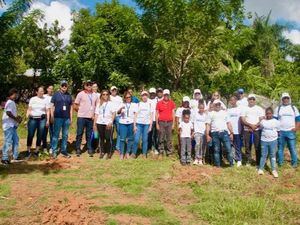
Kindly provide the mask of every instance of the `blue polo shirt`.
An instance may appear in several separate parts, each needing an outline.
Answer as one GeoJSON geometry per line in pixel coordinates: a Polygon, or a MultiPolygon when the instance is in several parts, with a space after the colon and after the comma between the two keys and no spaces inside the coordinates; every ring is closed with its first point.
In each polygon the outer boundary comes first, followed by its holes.
{"type": "Polygon", "coordinates": [[[52,96],[51,103],[53,103],[54,107],[55,107],[54,112],[54,118],[70,118],[70,112],[72,104],[72,97],[68,92],[64,93],[63,93],[60,91],[58,91],[52,96]]]}
{"type": "Polygon", "coordinates": [[[135,96],[132,96],[132,102],[135,103],[139,103],[139,99],[135,96]]]}

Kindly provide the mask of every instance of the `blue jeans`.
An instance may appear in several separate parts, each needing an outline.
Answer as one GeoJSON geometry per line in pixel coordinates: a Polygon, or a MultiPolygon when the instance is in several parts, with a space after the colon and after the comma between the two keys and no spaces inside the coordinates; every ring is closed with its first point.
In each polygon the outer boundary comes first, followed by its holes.
{"type": "Polygon", "coordinates": [[[62,136],[61,149],[61,153],[66,154],[67,154],[67,146],[68,136],[70,124],[70,119],[68,118],[54,118],[54,132],[52,142],[52,149],[54,154],[57,154],[57,152],[59,137],[60,132],[62,129],[62,136]]]}
{"type": "Polygon", "coordinates": [[[76,142],[76,151],[80,153],[81,149],[82,138],[84,130],[85,129],[88,153],[91,154],[93,153],[93,149],[91,143],[91,137],[93,129],[93,120],[89,118],[82,118],[78,117],[77,119],[77,123],[76,142]]]}
{"type": "Polygon", "coordinates": [[[137,151],[140,138],[142,135],[142,152],[145,156],[147,154],[148,148],[148,134],[149,126],[151,125],[141,124],[136,124],[137,128],[137,130],[134,138],[133,153],[136,154],[137,154],[137,151]]]}
{"type": "Polygon", "coordinates": [[[124,155],[125,151],[125,145],[127,139],[127,148],[126,153],[130,154],[129,153],[131,152],[133,144],[133,124],[119,124],[120,134],[120,154],[123,155],[124,155]]]}
{"type": "Polygon", "coordinates": [[[298,159],[296,145],[296,132],[292,131],[280,131],[280,133],[278,141],[278,150],[277,154],[278,162],[279,166],[283,165],[284,159],[284,150],[286,143],[290,152],[291,158],[291,163],[293,167],[296,167],[298,163],[298,159]]]}
{"type": "Polygon", "coordinates": [[[44,132],[46,125],[46,118],[40,119],[36,119],[30,118],[27,125],[28,130],[27,141],[27,146],[30,147],[32,146],[32,142],[36,131],[37,131],[36,146],[37,147],[41,146],[42,139],[44,134],[44,132]]]}
{"type": "Polygon", "coordinates": [[[231,142],[227,131],[222,131],[224,132],[213,132],[211,133],[212,137],[212,141],[214,150],[214,160],[215,166],[220,167],[221,165],[220,153],[221,151],[221,143],[222,143],[224,148],[226,151],[227,158],[230,163],[230,166],[233,166],[233,160],[231,148],[231,142]]]}
{"type": "Polygon", "coordinates": [[[13,154],[13,158],[16,159],[17,159],[19,154],[18,150],[19,142],[19,138],[17,132],[17,127],[12,127],[4,131],[4,143],[2,151],[2,160],[9,160],[9,150],[12,145],[13,154]]]}
{"type": "Polygon", "coordinates": [[[276,154],[277,145],[278,141],[276,139],[275,141],[265,142],[266,141],[261,141],[261,156],[260,160],[259,169],[263,170],[265,165],[268,154],[269,154],[270,161],[271,165],[271,169],[273,172],[276,168],[275,169],[276,159],[275,153],[276,154]]]}
{"type": "Polygon", "coordinates": [[[242,139],[240,134],[234,134],[233,137],[234,137],[233,139],[233,143],[235,151],[235,160],[238,161],[242,161],[242,154],[241,149],[242,139]]]}
{"type": "Polygon", "coordinates": [[[120,133],[119,124],[120,126],[119,122],[120,116],[116,116],[114,122],[114,126],[116,130],[117,137],[116,141],[115,146],[114,146],[116,150],[120,150],[120,133]]]}

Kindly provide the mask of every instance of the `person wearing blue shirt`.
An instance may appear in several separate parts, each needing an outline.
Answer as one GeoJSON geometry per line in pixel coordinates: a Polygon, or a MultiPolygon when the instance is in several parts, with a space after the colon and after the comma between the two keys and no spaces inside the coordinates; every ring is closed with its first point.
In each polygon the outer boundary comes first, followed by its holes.
{"type": "Polygon", "coordinates": [[[127,91],[129,92],[127,93],[130,93],[132,97],[132,103],[139,103],[139,99],[135,96],[133,95],[133,91],[130,87],[127,91]]]}

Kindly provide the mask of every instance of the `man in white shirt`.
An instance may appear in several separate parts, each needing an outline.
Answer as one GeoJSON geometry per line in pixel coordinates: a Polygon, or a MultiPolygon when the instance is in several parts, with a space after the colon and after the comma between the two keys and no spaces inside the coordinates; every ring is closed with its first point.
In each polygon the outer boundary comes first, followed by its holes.
{"type": "Polygon", "coordinates": [[[246,96],[245,95],[244,90],[245,89],[241,88],[237,90],[238,97],[237,106],[247,107],[248,105],[248,100],[246,96]]]}
{"type": "Polygon", "coordinates": [[[276,108],[274,113],[274,117],[278,119],[280,123],[280,130],[279,143],[277,157],[278,162],[279,166],[282,166],[284,161],[284,150],[286,143],[290,152],[291,158],[291,163],[293,167],[297,167],[298,161],[297,151],[296,144],[296,132],[300,126],[300,117],[298,109],[292,105],[290,95],[287,93],[283,93],[281,99],[281,105],[276,108]]]}
{"type": "Polygon", "coordinates": [[[210,142],[212,139],[214,151],[214,162],[215,166],[220,167],[221,165],[221,158],[220,160],[221,153],[221,143],[222,143],[226,151],[227,158],[230,164],[230,166],[233,166],[233,160],[231,148],[231,140],[233,140],[233,132],[232,127],[230,123],[228,115],[226,111],[221,109],[221,106],[222,102],[218,99],[213,102],[214,106],[214,110],[210,112],[209,112],[206,123],[206,134],[207,142],[210,142]],[[210,135],[211,132],[211,137],[210,135]]]}
{"type": "MultiPolygon", "coordinates": [[[[156,117],[155,113],[153,113],[153,117],[152,128],[148,135],[148,148],[149,150],[153,149],[154,153],[157,155],[159,154],[158,149],[158,136],[156,126],[156,117]]],[[[151,105],[151,108],[155,110],[157,105],[158,99],[156,95],[156,89],[154,88],[150,88],[149,91],[149,101],[151,105]]]]}
{"type": "Polygon", "coordinates": [[[264,117],[265,114],[263,108],[257,105],[256,104],[256,97],[253,93],[248,96],[248,106],[243,108],[242,115],[241,119],[244,126],[243,139],[244,137],[244,143],[246,151],[247,163],[245,164],[249,165],[252,161],[251,151],[252,145],[253,144],[254,144],[256,155],[256,165],[258,166],[260,161],[261,151],[260,144],[260,140],[261,132],[259,128],[260,122],[264,117]]]}

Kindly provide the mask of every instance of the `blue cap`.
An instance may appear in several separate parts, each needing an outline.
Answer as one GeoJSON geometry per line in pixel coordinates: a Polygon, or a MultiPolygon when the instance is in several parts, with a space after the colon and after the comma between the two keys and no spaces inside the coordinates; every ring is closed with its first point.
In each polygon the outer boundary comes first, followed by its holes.
{"type": "Polygon", "coordinates": [[[238,93],[243,94],[244,93],[244,89],[243,88],[239,88],[238,91],[238,93]]]}
{"type": "Polygon", "coordinates": [[[65,80],[62,80],[60,83],[60,85],[67,84],[69,83],[65,80]]]}

